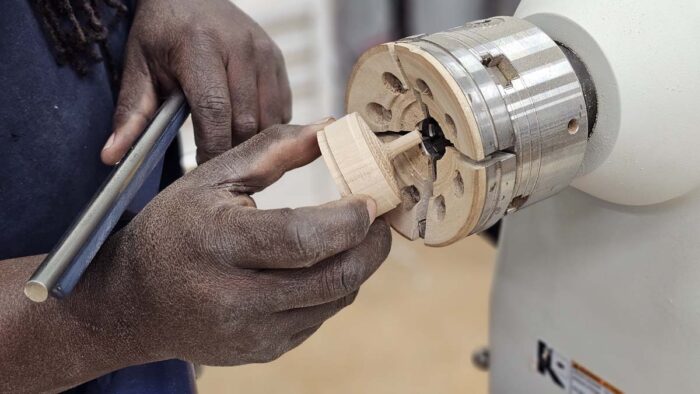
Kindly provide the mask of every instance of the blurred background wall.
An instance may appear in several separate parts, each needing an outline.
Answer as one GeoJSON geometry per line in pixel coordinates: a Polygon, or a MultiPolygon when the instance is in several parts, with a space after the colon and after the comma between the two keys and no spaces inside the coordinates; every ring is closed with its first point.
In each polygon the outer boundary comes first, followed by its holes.
{"type": "MultiPolygon", "coordinates": [[[[204,368],[198,383],[201,393],[486,393],[488,376],[471,365],[471,352],[487,343],[488,324],[488,302],[495,249],[481,237],[471,237],[448,248],[433,249],[395,236],[390,258],[363,287],[355,303],[326,324],[307,342],[271,364],[224,368],[204,368]]],[[[294,100],[293,123],[305,124],[330,115],[343,116],[345,85],[356,59],[371,46],[414,34],[435,32],[494,15],[513,15],[518,0],[233,0],[262,25],[284,52],[294,100]]],[[[260,208],[319,204],[339,197],[321,159],[311,165],[285,175],[279,182],[255,197],[260,208]]],[[[187,170],[195,167],[192,128],[190,123],[181,133],[182,164],[187,170]]]]}

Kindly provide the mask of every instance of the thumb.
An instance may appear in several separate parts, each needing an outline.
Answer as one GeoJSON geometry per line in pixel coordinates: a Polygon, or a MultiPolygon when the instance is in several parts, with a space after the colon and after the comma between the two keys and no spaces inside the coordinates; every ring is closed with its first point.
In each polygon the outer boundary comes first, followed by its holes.
{"type": "Polygon", "coordinates": [[[113,165],[119,162],[143,131],[153,117],[158,105],[158,97],[149,70],[141,53],[129,51],[127,54],[119,96],[113,119],[113,131],[106,143],[101,153],[101,160],[108,165],[113,165]]]}

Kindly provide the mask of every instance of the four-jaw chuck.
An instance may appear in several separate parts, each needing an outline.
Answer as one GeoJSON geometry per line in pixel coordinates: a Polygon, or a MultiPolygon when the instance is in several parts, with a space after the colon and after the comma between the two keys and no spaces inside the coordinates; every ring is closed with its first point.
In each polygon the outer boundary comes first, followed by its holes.
{"type": "MultiPolygon", "coordinates": [[[[360,58],[353,71],[347,90],[346,104],[348,113],[356,113],[384,144],[399,138],[408,131],[420,130],[422,141],[391,157],[390,170],[383,174],[395,188],[397,206],[387,214],[389,221],[398,232],[410,239],[423,238],[426,245],[443,246],[487,228],[507,214],[555,194],[570,184],[581,167],[595,111],[595,93],[583,65],[570,50],[561,47],[537,27],[526,21],[510,17],[495,17],[439,33],[415,36],[372,48],[360,58]]],[[[336,126],[332,132],[322,133],[320,140],[324,156],[344,194],[366,193],[377,199],[382,197],[354,186],[355,179],[365,180],[378,170],[362,167],[361,160],[349,160],[348,169],[333,160],[346,146],[351,155],[362,155],[356,148],[370,139],[336,141],[337,134],[352,131],[336,126]],[[368,177],[342,178],[350,172],[368,177]]]]}

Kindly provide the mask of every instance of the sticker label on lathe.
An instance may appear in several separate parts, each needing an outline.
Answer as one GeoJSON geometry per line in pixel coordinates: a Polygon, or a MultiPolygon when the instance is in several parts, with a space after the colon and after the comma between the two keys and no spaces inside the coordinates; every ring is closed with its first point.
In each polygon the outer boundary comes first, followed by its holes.
{"type": "Polygon", "coordinates": [[[563,392],[571,394],[625,394],[621,390],[609,383],[580,364],[564,356],[548,345],[543,341],[539,340],[537,346],[537,369],[538,373],[548,379],[554,384],[562,389],[563,392]]]}

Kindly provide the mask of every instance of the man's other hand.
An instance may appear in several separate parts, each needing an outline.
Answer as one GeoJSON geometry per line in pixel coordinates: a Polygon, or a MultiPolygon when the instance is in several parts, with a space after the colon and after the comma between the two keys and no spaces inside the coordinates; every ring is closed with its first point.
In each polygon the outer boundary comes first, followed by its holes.
{"type": "Polygon", "coordinates": [[[283,58],[279,49],[256,23],[228,0],[193,1],[189,0],[139,0],[134,21],[128,39],[120,93],[114,116],[114,129],[101,154],[102,162],[111,165],[117,163],[134,143],[157,110],[161,98],[178,88],[182,89],[191,107],[197,150],[197,162],[202,163],[224,152],[274,124],[289,122],[291,115],[291,95],[283,58]]]}

